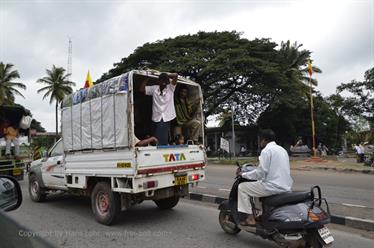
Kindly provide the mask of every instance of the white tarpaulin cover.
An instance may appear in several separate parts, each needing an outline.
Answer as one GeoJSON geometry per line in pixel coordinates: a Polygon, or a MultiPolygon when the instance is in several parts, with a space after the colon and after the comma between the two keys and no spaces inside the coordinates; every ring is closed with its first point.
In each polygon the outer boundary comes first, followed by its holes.
{"type": "Polygon", "coordinates": [[[80,150],[81,148],[81,106],[80,104],[78,105],[73,105],[72,108],[72,133],[73,143],[73,150],[80,150]]]}
{"type": "Polygon", "coordinates": [[[127,114],[128,88],[128,74],[126,73],[118,77],[107,80],[88,89],[83,89],[65,98],[62,105],[62,131],[65,151],[123,147],[127,147],[129,143],[128,140],[128,118],[127,114]]]}
{"type": "Polygon", "coordinates": [[[73,149],[72,142],[72,132],[71,123],[72,125],[71,118],[71,108],[66,108],[62,109],[62,132],[64,136],[63,143],[64,141],[64,146],[65,150],[71,150],[73,149]],[[67,134],[70,132],[70,135],[67,134]]]}
{"type": "Polygon", "coordinates": [[[128,128],[128,123],[127,104],[128,98],[127,100],[128,95],[125,93],[119,93],[115,95],[115,99],[116,105],[115,104],[116,109],[115,113],[116,125],[116,132],[115,136],[116,138],[116,142],[119,144],[127,144],[128,146],[128,139],[129,135],[128,128]]]}
{"type": "Polygon", "coordinates": [[[102,133],[102,121],[101,114],[102,116],[101,105],[101,98],[98,98],[91,100],[91,113],[92,121],[91,119],[92,132],[91,136],[92,140],[92,148],[94,149],[98,149],[102,148],[102,137],[101,139],[102,133]]]}
{"type": "Polygon", "coordinates": [[[81,126],[82,138],[82,147],[91,147],[92,143],[91,134],[92,130],[91,129],[91,118],[90,101],[88,101],[81,104],[81,109],[82,117],[86,117],[84,118],[82,118],[81,126]]]}
{"type": "Polygon", "coordinates": [[[115,121],[114,108],[115,108],[113,95],[110,95],[102,97],[102,104],[103,130],[103,134],[102,139],[103,143],[103,147],[107,148],[116,146],[115,145],[115,139],[114,135],[115,131],[115,121]],[[107,120],[112,120],[110,121],[107,120]]]}

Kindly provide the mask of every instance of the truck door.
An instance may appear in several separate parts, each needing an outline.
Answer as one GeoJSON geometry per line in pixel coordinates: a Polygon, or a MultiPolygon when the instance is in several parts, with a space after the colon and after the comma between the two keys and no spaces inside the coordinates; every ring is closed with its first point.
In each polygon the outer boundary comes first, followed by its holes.
{"type": "Polygon", "coordinates": [[[65,184],[65,174],[64,157],[63,144],[62,140],[59,140],[52,148],[48,153],[48,157],[43,160],[41,169],[42,173],[43,181],[46,186],[64,186],[65,184]]]}

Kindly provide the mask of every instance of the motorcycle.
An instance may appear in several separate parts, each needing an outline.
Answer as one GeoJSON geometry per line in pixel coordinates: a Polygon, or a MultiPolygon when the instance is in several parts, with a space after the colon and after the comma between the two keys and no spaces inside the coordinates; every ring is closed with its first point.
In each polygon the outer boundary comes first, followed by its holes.
{"type": "MultiPolygon", "coordinates": [[[[261,198],[259,199],[263,208],[257,208],[253,197],[250,202],[256,221],[256,226],[243,226],[239,223],[247,217],[237,210],[238,185],[243,182],[248,182],[253,181],[237,176],[230,192],[229,199],[222,202],[218,208],[220,210],[219,217],[219,222],[223,230],[228,234],[235,235],[243,230],[266,239],[273,241],[281,247],[294,248],[300,247],[311,248],[320,248],[330,246],[334,240],[329,230],[325,225],[331,222],[330,211],[326,199],[321,197],[321,190],[319,186],[313,186],[310,191],[304,192],[300,191],[288,192],[261,198]]],[[[243,172],[249,171],[256,168],[248,163],[242,166],[237,162],[238,169],[243,172]]]]}

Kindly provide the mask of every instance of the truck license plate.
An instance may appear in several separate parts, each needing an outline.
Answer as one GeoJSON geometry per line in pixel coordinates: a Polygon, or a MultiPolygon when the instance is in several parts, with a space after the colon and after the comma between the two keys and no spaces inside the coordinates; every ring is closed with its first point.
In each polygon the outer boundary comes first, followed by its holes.
{"type": "Polygon", "coordinates": [[[187,176],[175,176],[175,185],[183,185],[187,184],[187,176]]]}
{"type": "Polygon", "coordinates": [[[320,229],[319,228],[318,232],[320,236],[325,243],[327,245],[333,242],[334,240],[334,239],[329,230],[327,227],[324,227],[320,229]]]}
{"type": "Polygon", "coordinates": [[[22,171],[21,169],[13,169],[13,176],[16,176],[21,175],[22,171]]]}

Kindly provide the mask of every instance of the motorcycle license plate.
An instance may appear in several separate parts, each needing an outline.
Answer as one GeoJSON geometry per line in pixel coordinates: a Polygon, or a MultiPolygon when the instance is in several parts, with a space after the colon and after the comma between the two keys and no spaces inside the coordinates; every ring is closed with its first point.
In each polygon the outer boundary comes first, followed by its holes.
{"type": "Polygon", "coordinates": [[[319,235],[321,238],[325,243],[327,245],[333,242],[334,240],[333,236],[332,235],[327,227],[324,227],[318,230],[319,235]]]}
{"type": "Polygon", "coordinates": [[[187,180],[187,176],[175,176],[175,185],[184,185],[188,183],[187,180]]]}

